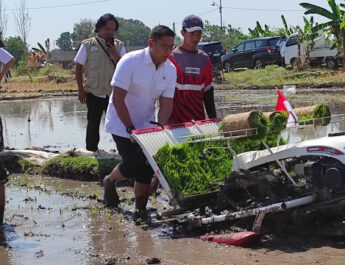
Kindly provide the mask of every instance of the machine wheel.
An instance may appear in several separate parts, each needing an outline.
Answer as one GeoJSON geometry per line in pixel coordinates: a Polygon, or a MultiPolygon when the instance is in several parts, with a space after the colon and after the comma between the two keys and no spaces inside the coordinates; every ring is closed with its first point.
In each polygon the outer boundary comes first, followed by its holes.
{"type": "Polygon", "coordinates": [[[261,59],[256,59],[254,62],[254,69],[263,69],[265,67],[264,64],[261,59]]]}
{"type": "Polygon", "coordinates": [[[233,67],[232,66],[229,62],[225,62],[223,65],[223,68],[226,73],[228,73],[232,71],[233,71],[233,67]]]}
{"type": "Polygon", "coordinates": [[[334,70],[338,68],[338,64],[335,58],[328,58],[326,62],[328,70],[329,69],[334,70]]]}
{"type": "Polygon", "coordinates": [[[292,69],[295,69],[297,64],[297,59],[296,58],[292,58],[290,63],[292,67],[292,69]]]}

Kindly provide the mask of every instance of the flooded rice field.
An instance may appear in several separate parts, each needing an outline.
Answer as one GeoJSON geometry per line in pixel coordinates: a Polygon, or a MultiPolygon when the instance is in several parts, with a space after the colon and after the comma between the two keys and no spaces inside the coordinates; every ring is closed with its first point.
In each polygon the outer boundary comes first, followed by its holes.
{"type": "MultiPolygon", "coordinates": [[[[241,248],[202,241],[198,238],[207,231],[193,231],[163,222],[154,227],[136,226],[132,222],[133,200],[133,191],[131,187],[120,187],[121,210],[115,211],[104,208],[100,200],[103,196],[103,189],[99,183],[67,180],[48,177],[25,175],[11,175],[7,188],[5,217],[4,224],[0,229],[0,264],[26,264],[30,265],[47,264],[233,264],[343,264],[345,257],[345,237],[332,238],[318,234],[301,235],[294,231],[282,233],[278,235],[268,235],[259,243],[249,248],[241,248]]],[[[34,146],[62,152],[77,147],[84,147],[86,119],[86,109],[73,98],[40,99],[0,102],[0,112],[3,120],[5,145],[17,149],[30,148],[34,146]]],[[[216,91],[217,110],[220,117],[227,114],[256,109],[267,111],[274,109],[277,98],[275,91],[265,90],[239,90],[225,91],[216,91]]],[[[291,104],[297,107],[322,102],[328,104],[333,114],[345,114],[345,89],[298,89],[295,94],[287,96],[291,104]]],[[[332,124],[314,131],[306,130],[296,137],[301,139],[310,138],[316,135],[323,136],[332,131],[345,131],[344,125],[332,124]]],[[[157,196],[151,197],[149,205],[153,214],[169,209],[164,191],[160,191],[157,196]]],[[[101,142],[99,147],[107,151],[115,148],[111,137],[101,130],[101,142]]],[[[228,229],[216,227],[215,233],[228,229]]],[[[341,228],[345,232],[345,219],[341,228]]]]}
{"type": "MultiPolygon", "coordinates": [[[[0,101],[0,114],[3,120],[4,130],[5,145],[11,148],[20,149],[35,147],[41,147],[50,150],[64,151],[85,146],[86,120],[86,106],[79,103],[75,97],[60,97],[58,98],[36,99],[8,101],[0,101]]],[[[257,109],[261,111],[269,111],[274,110],[277,99],[277,95],[275,90],[218,90],[215,94],[215,98],[218,117],[223,117],[228,114],[235,113],[257,109]]],[[[322,102],[329,105],[332,114],[338,114],[345,113],[345,89],[308,89],[298,88],[295,94],[288,94],[286,95],[292,106],[297,107],[315,104],[315,103],[322,102]]],[[[104,123],[104,118],[101,123],[100,135],[101,140],[98,148],[108,151],[116,148],[111,136],[103,131],[104,123]]]]}
{"type": "MultiPolygon", "coordinates": [[[[265,239],[251,248],[241,248],[202,241],[197,237],[201,234],[195,233],[174,231],[173,226],[163,224],[157,227],[148,228],[135,226],[125,211],[115,212],[103,208],[101,203],[97,202],[97,196],[102,196],[102,191],[97,183],[62,180],[44,177],[24,176],[13,176],[7,188],[7,201],[4,225],[0,231],[0,258],[1,264],[93,264],[97,265],[106,264],[342,264],[345,257],[345,242],[310,236],[305,237],[289,234],[265,239]]],[[[133,196],[131,188],[126,188],[121,197],[126,197],[121,204],[122,209],[131,208],[128,200],[133,196]]],[[[151,198],[149,206],[158,205],[160,198],[151,198]]]]}

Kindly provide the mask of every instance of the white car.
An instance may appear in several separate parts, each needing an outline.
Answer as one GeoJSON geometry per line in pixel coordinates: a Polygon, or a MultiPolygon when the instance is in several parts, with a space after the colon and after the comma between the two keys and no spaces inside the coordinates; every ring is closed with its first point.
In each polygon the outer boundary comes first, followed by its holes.
{"type": "MultiPolygon", "coordinates": [[[[310,57],[311,65],[315,66],[318,65],[326,64],[329,69],[334,69],[338,68],[338,67],[341,62],[339,58],[339,52],[337,48],[331,49],[330,45],[328,45],[326,39],[322,36],[316,38],[314,46],[310,53],[310,57]]],[[[294,66],[296,62],[298,53],[298,33],[289,36],[282,51],[282,56],[284,59],[285,65],[290,65],[294,66]]],[[[306,59],[306,46],[302,42],[301,47],[301,58],[302,62],[306,59]]]]}

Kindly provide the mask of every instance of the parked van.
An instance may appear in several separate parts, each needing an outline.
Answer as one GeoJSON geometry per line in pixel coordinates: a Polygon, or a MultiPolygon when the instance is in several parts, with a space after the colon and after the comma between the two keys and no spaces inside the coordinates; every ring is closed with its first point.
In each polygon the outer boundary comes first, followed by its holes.
{"type": "MultiPolygon", "coordinates": [[[[315,39],[314,47],[310,53],[310,60],[312,66],[316,66],[326,64],[329,69],[337,69],[341,61],[339,57],[339,52],[337,48],[331,49],[331,47],[323,36],[320,36],[315,39]]],[[[298,33],[289,36],[286,42],[282,52],[282,56],[284,57],[285,64],[294,66],[296,62],[298,53],[298,33]]],[[[305,58],[306,54],[306,46],[302,42],[301,47],[301,57],[302,63],[305,58]]]]}

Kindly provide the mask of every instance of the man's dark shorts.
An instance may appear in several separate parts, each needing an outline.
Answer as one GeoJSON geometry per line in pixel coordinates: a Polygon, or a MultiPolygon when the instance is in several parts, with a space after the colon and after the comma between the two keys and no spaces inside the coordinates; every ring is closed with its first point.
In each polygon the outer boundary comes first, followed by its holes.
{"type": "Polygon", "coordinates": [[[150,184],[152,178],[154,173],[151,167],[142,151],[141,147],[136,143],[131,142],[128,138],[112,135],[113,138],[116,143],[118,151],[122,158],[122,161],[119,166],[120,171],[123,176],[127,178],[131,178],[140,183],[145,184],[150,184]]]}

